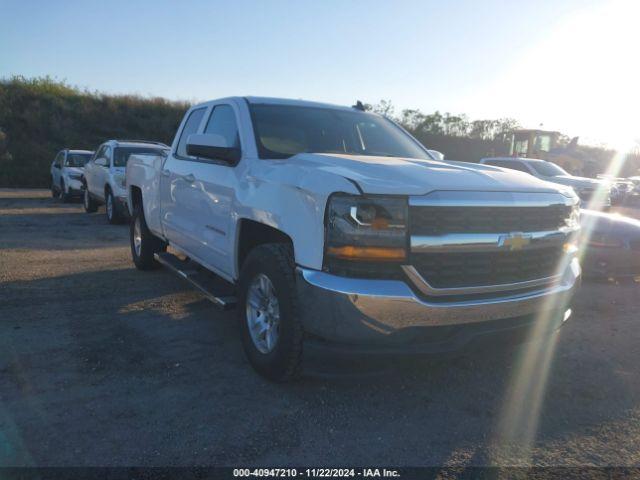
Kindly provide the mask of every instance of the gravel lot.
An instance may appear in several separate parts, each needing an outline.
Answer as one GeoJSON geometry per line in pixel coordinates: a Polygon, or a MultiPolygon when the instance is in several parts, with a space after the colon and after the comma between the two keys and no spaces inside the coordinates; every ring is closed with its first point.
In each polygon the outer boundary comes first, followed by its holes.
{"type": "MultiPolygon", "coordinates": [[[[460,466],[513,463],[527,460],[501,456],[493,441],[505,408],[508,386],[524,350],[487,352],[447,361],[417,359],[389,362],[366,360],[347,362],[327,358],[309,359],[308,374],[296,385],[274,385],[256,376],[243,357],[234,313],[220,313],[181,280],[164,271],[146,273],[135,271],[130,259],[127,226],[108,226],[102,212],[87,216],[79,204],[61,204],[43,190],[0,190],[0,466],[142,465],[437,465],[460,466]]],[[[638,327],[640,300],[639,284],[585,283],[576,300],[572,319],[562,329],[551,366],[538,429],[529,459],[535,465],[640,465],[640,331],[638,327]]]]}

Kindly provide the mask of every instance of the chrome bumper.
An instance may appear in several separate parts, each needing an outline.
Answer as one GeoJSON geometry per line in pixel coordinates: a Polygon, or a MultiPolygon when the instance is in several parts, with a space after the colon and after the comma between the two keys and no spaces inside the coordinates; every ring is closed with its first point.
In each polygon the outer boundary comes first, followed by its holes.
{"type": "Polygon", "coordinates": [[[378,280],[345,278],[314,270],[298,267],[297,287],[303,325],[307,332],[328,341],[354,344],[383,343],[399,332],[417,327],[462,326],[497,320],[559,312],[563,313],[567,308],[581,273],[578,260],[574,258],[567,263],[559,281],[544,288],[467,300],[435,301],[419,296],[402,280],[378,280]]]}

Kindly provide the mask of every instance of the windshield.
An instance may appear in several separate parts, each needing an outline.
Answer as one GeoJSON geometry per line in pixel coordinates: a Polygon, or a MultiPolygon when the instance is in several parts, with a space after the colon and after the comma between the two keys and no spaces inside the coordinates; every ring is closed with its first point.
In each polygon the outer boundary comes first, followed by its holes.
{"type": "Polygon", "coordinates": [[[162,155],[166,148],[154,147],[116,147],[114,150],[113,165],[116,167],[126,167],[128,159],[131,154],[149,154],[162,155]]]}
{"type": "Polygon", "coordinates": [[[356,110],[352,111],[318,107],[258,104],[250,106],[253,124],[256,135],[256,142],[260,158],[277,159],[287,158],[299,153],[326,153],[430,159],[429,155],[414,141],[398,127],[388,120],[373,114],[356,110]]]}
{"type": "Polygon", "coordinates": [[[550,176],[569,175],[567,172],[557,165],[549,162],[531,162],[529,163],[537,173],[543,176],[550,176]]]}
{"type": "Polygon", "coordinates": [[[65,163],[65,166],[72,167],[84,167],[87,162],[92,158],[92,154],[88,153],[84,154],[72,153],[68,153],[65,163]]]}

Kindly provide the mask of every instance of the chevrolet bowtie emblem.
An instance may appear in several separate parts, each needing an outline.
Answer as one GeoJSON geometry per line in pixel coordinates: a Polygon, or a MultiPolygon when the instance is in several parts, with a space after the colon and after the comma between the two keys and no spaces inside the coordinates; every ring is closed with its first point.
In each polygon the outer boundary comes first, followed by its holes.
{"type": "Polygon", "coordinates": [[[519,232],[514,232],[506,235],[502,235],[499,237],[498,246],[501,247],[507,248],[512,251],[516,250],[520,250],[531,243],[532,235],[519,232]]]}

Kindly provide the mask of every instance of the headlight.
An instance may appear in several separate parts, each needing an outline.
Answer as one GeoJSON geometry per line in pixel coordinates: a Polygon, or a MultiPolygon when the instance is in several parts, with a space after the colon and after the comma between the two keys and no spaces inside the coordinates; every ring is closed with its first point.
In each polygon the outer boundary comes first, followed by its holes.
{"type": "Polygon", "coordinates": [[[377,196],[357,196],[338,194],[332,196],[328,202],[326,220],[326,260],[374,261],[379,262],[399,262],[407,259],[407,216],[408,206],[406,198],[377,196]]]}
{"type": "Polygon", "coordinates": [[[570,215],[565,220],[566,226],[575,229],[580,227],[580,209],[579,205],[575,205],[572,209],[570,215]]]}
{"type": "Polygon", "coordinates": [[[125,175],[119,174],[114,176],[114,180],[118,186],[119,186],[124,189],[126,189],[126,179],[125,175]]]}

